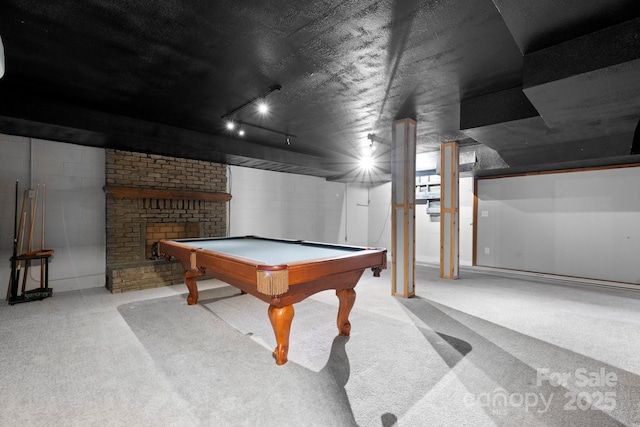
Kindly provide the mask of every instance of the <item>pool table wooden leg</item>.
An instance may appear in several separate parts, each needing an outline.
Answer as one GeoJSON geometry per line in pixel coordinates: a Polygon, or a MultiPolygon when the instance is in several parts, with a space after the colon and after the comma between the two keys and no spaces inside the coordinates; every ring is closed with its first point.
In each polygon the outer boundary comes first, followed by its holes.
{"type": "Polygon", "coordinates": [[[351,325],[348,319],[351,310],[355,302],[356,296],[355,289],[351,288],[349,289],[336,290],[336,294],[339,299],[339,307],[337,319],[337,326],[339,331],[339,335],[344,336],[350,336],[351,325]]]}
{"type": "Polygon", "coordinates": [[[200,272],[196,272],[188,270],[184,270],[184,280],[187,287],[189,291],[189,294],[187,298],[188,305],[194,305],[198,302],[198,297],[197,278],[203,274],[200,272]]]}
{"type": "Polygon", "coordinates": [[[277,365],[282,365],[286,363],[288,359],[287,358],[289,343],[290,328],[294,314],[294,310],[293,305],[289,305],[279,308],[271,304],[268,309],[268,313],[274,332],[277,344],[273,354],[277,365]]]}

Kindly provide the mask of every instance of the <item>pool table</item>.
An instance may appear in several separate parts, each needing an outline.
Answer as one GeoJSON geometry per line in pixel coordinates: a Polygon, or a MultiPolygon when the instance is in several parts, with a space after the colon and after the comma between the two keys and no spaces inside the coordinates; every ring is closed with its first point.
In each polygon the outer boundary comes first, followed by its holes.
{"type": "Polygon", "coordinates": [[[281,365],[287,362],[290,329],[294,313],[293,305],[318,292],[335,288],[339,303],[337,322],[339,335],[349,335],[351,326],[348,317],[355,301],[354,288],[365,270],[371,268],[375,276],[379,276],[382,269],[386,268],[387,255],[385,249],[330,244],[306,241],[264,238],[253,236],[163,240],[158,241],[158,253],[167,260],[174,258],[180,261],[184,270],[184,279],[189,291],[187,301],[189,305],[196,304],[198,299],[197,278],[201,276],[216,278],[232,285],[268,303],[268,315],[274,331],[277,345],[273,354],[277,364],[281,365]]]}

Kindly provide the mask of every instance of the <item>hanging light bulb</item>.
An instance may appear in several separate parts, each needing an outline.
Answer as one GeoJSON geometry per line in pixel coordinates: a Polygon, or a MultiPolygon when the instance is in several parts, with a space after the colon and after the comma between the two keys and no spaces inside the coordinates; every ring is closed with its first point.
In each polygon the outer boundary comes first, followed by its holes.
{"type": "Polygon", "coordinates": [[[366,155],[361,158],[360,162],[360,166],[363,170],[367,171],[371,170],[374,164],[374,160],[372,156],[368,155],[366,155]]]}
{"type": "Polygon", "coordinates": [[[257,107],[258,111],[261,115],[264,115],[268,113],[269,109],[268,105],[265,101],[261,101],[258,105],[257,107]]]}

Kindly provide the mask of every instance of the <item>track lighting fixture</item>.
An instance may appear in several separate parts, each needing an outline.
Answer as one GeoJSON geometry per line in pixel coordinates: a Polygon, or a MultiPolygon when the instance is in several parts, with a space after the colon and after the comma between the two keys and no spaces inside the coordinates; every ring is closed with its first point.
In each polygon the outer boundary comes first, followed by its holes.
{"type": "Polygon", "coordinates": [[[385,145],[390,147],[392,143],[380,137],[373,133],[371,133],[367,135],[367,140],[368,138],[371,142],[372,145],[375,141],[376,142],[379,144],[385,145]]]}
{"type": "MultiPolygon", "coordinates": [[[[231,110],[222,116],[220,118],[224,119],[228,118],[238,113],[248,106],[253,104],[261,100],[264,100],[268,95],[277,90],[281,90],[282,86],[278,84],[271,86],[264,92],[258,96],[243,104],[231,110]]],[[[263,108],[265,113],[267,108],[268,110],[267,104],[263,102],[258,107],[259,111],[263,108]]]]}
{"type": "Polygon", "coordinates": [[[290,146],[290,139],[296,137],[296,135],[289,133],[273,129],[258,125],[245,122],[236,120],[234,123],[241,128],[246,127],[250,127],[282,135],[285,137],[285,142],[290,146]]]}
{"type": "Polygon", "coordinates": [[[290,145],[290,138],[296,136],[291,134],[268,128],[258,125],[240,121],[236,119],[232,119],[232,117],[250,105],[256,104],[258,113],[263,114],[267,114],[269,110],[269,106],[265,99],[268,95],[277,90],[281,90],[282,86],[278,84],[269,87],[265,92],[245,103],[233,109],[220,117],[227,122],[225,126],[227,130],[232,131],[238,127],[238,136],[244,136],[245,132],[244,127],[252,127],[267,131],[284,135],[287,145],[290,145]]]}

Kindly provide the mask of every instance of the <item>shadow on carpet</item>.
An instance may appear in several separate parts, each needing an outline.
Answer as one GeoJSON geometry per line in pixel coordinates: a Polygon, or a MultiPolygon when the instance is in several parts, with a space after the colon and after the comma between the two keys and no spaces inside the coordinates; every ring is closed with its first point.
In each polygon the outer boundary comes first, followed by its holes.
{"type": "Polygon", "coordinates": [[[445,364],[439,364],[437,369],[415,362],[428,359],[427,343],[414,325],[353,310],[350,317],[352,328],[351,338],[337,336],[336,318],[337,307],[309,299],[296,304],[290,339],[289,363],[277,367],[272,356],[275,340],[267,314],[268,305],[249,295],[241,295],[232,286],[201,291],[199,304],[189,307],[183,295],[121,305],[118,310],[163,375],[172,383],[176,391],[190,406],[193,415],[207,425],[236,425],[267,426],[275,425],[336,426],[374,425],[390,426],[449,369],[445,364]],[[403,352],[393,352],[397,348],[403,348],[403,352]]]}
{"type": "MultiPolygon", "coordinates": [[[[636,399],[640,394],[640,377],[628,371],[520,333],[423,298],[417,297],[398,301],[427,327],[419,327],[426,340],[430,342],[445,362],[453,369],[464,358],[467,363],[456,368],[457,377],[468,391],[464,398],[468,410],[482,408],[495,425],[502,426],[520,425],[571,426],[611,426],[640,425],[640,405],[636,399]],[[443,340],[449,344],[442,347],[443,340]]],[[[582,339],[593,339],[588,330],[582,339]]]]}

